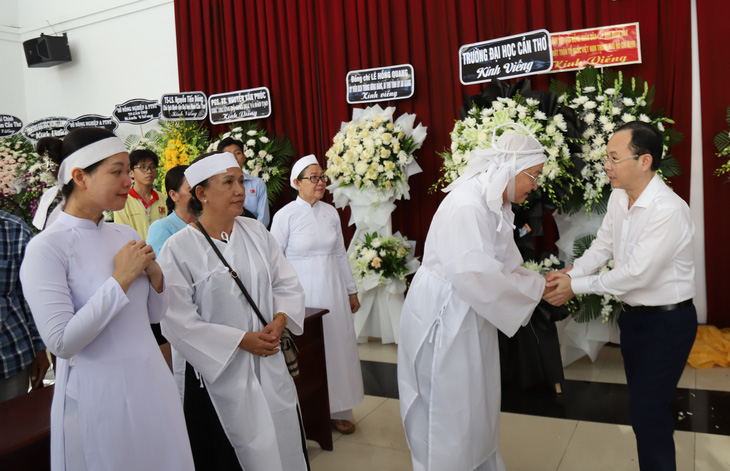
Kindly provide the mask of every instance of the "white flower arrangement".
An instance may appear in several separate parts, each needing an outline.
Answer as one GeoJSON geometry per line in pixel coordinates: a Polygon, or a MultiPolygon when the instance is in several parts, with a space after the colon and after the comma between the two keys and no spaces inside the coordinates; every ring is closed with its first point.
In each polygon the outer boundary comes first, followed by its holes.
{"type": "Polygon", "coordinates": [[[606,145],[613,132],[623,124],[637,120],[653,124],[661,131],[665,133],[664,152],[665,157],[661,169],[666,177],[676,174],[676,165],[674,161],[667,159],[669,146],[676,142],[679,135],[666,128],[664,124],[674,124],[672,120],[651,111],[653,91],[646,82],[640,79],[632,78],[630,83],[626,83],[621,72],[616,73],[612,71],[601,72],[590,65],[577,73],[575,85],[560,96],[558,101],[575,110],[584,127],[580,144],[581,150],[576,156],[584,162],[582,168],[578,165],[577,174],[581,184],[574,187],[582,189],[582,193],[573,198],[567,210],[572,213],[584,207],[588,215],[594,208],[600,213],[604,213],[610,191],[610,182],[604,168],[603,156],[606,152],[606,145]]]}
{"type": "Polygon", "coordinates": [[[273,202],[283,189],[285,185],[284,175],[287,171],[288,162],[293,155],[293,149],[289,140],[285,138],[268,138],[264,129],[259,129],[255,124],[245,123],[240,125],[232,125],[229,131],[219,136],[217,140],[211,143],[207,148],[207,152],[213,152],[217,150],[218,143],[225,138],[230,137],[243,143],[243,151],[245,159],[243,170],[250,175],[261,178],[266,184],[269,203],[273,202]]]}
{"type": "MultiPolygon", "coordinates": [[[[546,192],[552,201],[560,207],[563,199],[555,190],[560,186],[570,185],[573,178],[568,170],[572,166],[569,150],[563,133],[568,128],[564,118],[560,113],[549,117],[538,108],[539,101],[531,98],[525,98],[518,94],[511,98],[498,97],[487,109],[472,108],[465,119],[456,122],[453,130],[450,135],[452,141],[450,151],[440,154],[444,160],[442,169],[443,175],[431,189],[434,190],[441,186],[452,182],[468,169],[471,150],[491,147],[493,133],[496,127],[502,124],[513,122],[520,123],[538,140],[545,150],[548,159],[538,180],[539,187],[546,192]]],[[[499,128],[496,135],[501,135],[506,128],[499,128]]]]}
{"type": "Polygon", "coordinates": [[[539,262],[532,260],[525,261],[522,266],[532,271],[534,271],[542,275],[546,274],[550,271],[558,269],[561,265],[561,261],[553,253],[546,258],[539,262]]]}
{"type": "Polygon", "coordinates": [[[56,180],[53,174],[54,164],[45,156],[41,156],[36,153],[31,142],[21,135],[17,134],[12,136],[0,139],[0,208],[23,218],[31,229],[35,231],[32,221],[40,199],[46,189],[56,184],[56,180]]]}
{"type": "Polygon", "coordinates": [[[377,287],[391,280],[395,280],[406,283],[406,276],[415,271],[418,263],[411,254],[412,245],[407,239],[395,236],[387,236],[379,237],[377,233],[365,234],[365,241],[356,243],[348,256],[354,277],[359,286],[368,281],[376,281],[377,287]]]}
{"type": "Polygon", "coordinates": [[[332,188],[353,186],[359,190],[370,189],[379,190],[382,194],[391,193],[398,197],[408,192],[407,179],[416,167],[414,152],[421,146],[426,136],[426,128],[420,124],[414,128],[416,114],[404,114],[393,122],[394,107],[383,109],[378,105],[363,109],[354,109],[352,121],[342,124],[341,130],[334,136],[332,147],[326,152],[327,162],[326,174],[332,182],[332,188]]]}

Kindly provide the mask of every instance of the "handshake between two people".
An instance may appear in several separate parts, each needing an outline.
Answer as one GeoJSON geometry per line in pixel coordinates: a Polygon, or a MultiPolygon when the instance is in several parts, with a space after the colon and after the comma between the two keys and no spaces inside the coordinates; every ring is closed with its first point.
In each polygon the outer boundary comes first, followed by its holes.
{"type": "Polygon", "coordinates": [[[574,297],[571,285],[571,278],[567,273],[572,269],[572,265],[564,269],[548,272],[545,276],[546,283],[542,299],[554,306],[564,306],[568,301],[574,297]]]}

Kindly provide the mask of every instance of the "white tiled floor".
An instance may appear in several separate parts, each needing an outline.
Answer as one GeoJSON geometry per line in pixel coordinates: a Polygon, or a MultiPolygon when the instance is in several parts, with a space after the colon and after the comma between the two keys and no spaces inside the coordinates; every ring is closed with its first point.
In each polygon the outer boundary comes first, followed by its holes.
{"type": "MultiPolygon", "coordinates": [[[[508,471],[638,471],[635,443],[631,428],[627,426],[501,413],[500,449],[508,471]]],[[[349,437],[334,433],[334,451],[321,451],[314,442],[310,442],[310,454],[313,471],[338,471],[411,470],[412,466],[400,418],[397,400],[369,396],[354,410],[357,431],[349,437]]],[[[676,432],[675,441],[677,448],[677,469],[684,471],[717,471],[730,469],[730,437],[687,432],[676,432]]],[[[595,364],[586,359],[580,360],[564,370],[567,379],[625,383],[619,347],[609,345],[602,349],[595,364]]],[[[717,368],[698,370],[687,366],[679,387],[730,391],[730,369],[717,368]]],[[[397,347],[393,345],[382,345],[373,340],[359,346],[361,360],[396,362],[397,347]]]]}
{"type": "MultiPolygon", "coordinates": [[[[633,471],[638,469],[634,435],[629,426],[565,420],[506,413],[501,413],[500,449],[508,471],[633,471]]],[[[397,400],[367,396],[364,402],[355,411],[357,431],[349,437],[334,433],[334,451],[321,451],[314,442],[309,442],[310,456],[313,471],[338,471],[411,470],[412,466],[399,414],[397,400]]],[[[677,469],[684,471],[718,471],[730,469],[730,437],[686,432],[675,432],[677,452],[677,469]]]]}

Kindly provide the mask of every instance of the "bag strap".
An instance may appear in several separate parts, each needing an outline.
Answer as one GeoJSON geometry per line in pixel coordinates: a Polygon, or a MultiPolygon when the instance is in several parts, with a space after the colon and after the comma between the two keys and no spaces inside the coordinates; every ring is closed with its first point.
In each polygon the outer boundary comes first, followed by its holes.
{"type": "Polygon", "coordinates": [[[196,221],[195,223],[207,240],[221,261],[228,270],[231,276],[239,287],[260,320],[265,327],[268,323],[262,315],[256,304],[241,281],[236,271],[232,269],[232,268],[214,243],[204,228],[200,221],[196,221]]]}

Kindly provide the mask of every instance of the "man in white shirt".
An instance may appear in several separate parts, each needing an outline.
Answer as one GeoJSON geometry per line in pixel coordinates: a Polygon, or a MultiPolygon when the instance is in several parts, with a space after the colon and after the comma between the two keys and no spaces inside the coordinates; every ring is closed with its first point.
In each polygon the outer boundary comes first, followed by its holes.
{"type": "Polygon", "coordinates": [[[563,305],[576,294],[613,294],[620,298],[624,307],[618,321],[621,332],[621,346],[630,398],[630,416],[637,443],[640,468],[644,470],[675,470],[674,419],[671,403],[696,335],[697,315],[691,298],[695,295],[694,276],[693,237],[694,229],[687,204],[668,187],[656,173],[661,161],[663,148],[661,131],[649,124],[636,121],[621,126],[608,141],[604,164],[613,189],[605,218],[595,240],[585,254],[574,262],[572,271],[549,275],[546,287],[555,289],[542,298],[554,305],[563,305]],[[615,269],[604,273],[596,273],[612,258],[615,262],[615,269]]]}

